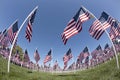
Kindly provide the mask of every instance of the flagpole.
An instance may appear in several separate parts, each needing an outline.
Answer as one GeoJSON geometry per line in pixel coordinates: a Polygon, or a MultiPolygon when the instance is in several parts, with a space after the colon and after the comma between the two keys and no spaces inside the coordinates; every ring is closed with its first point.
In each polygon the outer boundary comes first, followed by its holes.
{"type": "Polygon", "coordinates": [[[10,71],[10,61],[13,48],[13,47],[18,36],[18,35],[23,27],[23,26],[28,19],[31,14],[39,7],[37,5],[27,17],[22,24],[19,29],[17,33],[16,34],[11,47],[9,56],[8,63],[8,74],[10,71]]]}
{"type": "MultiPolygon", "coordinates": [[[[105,30],[105,32],[107,35],[113,47],[113,49],[115,54],[117,66],[118,70],[119,68],[118,56],[116,52],[115,47],[110,37],[108,32],[105,30]]],[[[94,14],[93,14],[88,10],[86,8],[82,6],[85,10],[89,12],[96,20],[98,20],[95,16],[94,14]]],[[[102,27],[103,27],[102,23],[100,22],[102,27]]]]}

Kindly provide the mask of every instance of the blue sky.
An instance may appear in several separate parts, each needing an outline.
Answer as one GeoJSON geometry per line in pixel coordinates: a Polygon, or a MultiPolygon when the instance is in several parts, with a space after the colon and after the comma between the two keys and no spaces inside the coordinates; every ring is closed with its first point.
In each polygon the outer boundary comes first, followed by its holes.
{"type": "Polygon", "coordinates": [[[30,44],[26,39],[25,36],[26,23],[18,36],[18,43],[23,49],[23,50],[27,49],[31,60],[34,62],[35,62],[33,55],[35,51],[36,48],[38,48],[38,51],[41,57],[39,64],[42,65],[43,63],[43,61],[50,48],[52,48],[52,52],[53,58],[52,62],[53,62],[57,59],[61,67],[63,67],[63,59],[62,61],[63,56],[67,51],[70,47],[72,49],[72,53],[74,56],[74,58],[68,63],[70,64],[75,60],[79,54],[84,48],[84,47],[88,46],[90,52],[94,50],[99,44],[103,47],[107,43],[111,45],[109,39],[105,33],[103,35],[98,41],[92,38],[89,34],[88,30],[92,23],[95,19],[92,19],[84,23],[83,24],[83,30],[78,34],[74,36],[69,39],[66,45],[63,45],[62,39],[61,38],[61,34],[66,26],[69,20],[74,16],[81,6],[82,5],[88,9],[90,11],[91,11],[98,19],[103,10],[104,11],[106,12],[110,15],[115,18],[119,21],[120,19],[120,4],[119,6],[120,1],[118,0],[1,0],[0,3],[0,31],[4,30],[4,29],[9,27],[16,19],[18,19],[19,28],[24,20],[32,10],[32,9],[38,5],[39,7],[36,15],[35,20],[33,24],[33,36],[30,44]]]}

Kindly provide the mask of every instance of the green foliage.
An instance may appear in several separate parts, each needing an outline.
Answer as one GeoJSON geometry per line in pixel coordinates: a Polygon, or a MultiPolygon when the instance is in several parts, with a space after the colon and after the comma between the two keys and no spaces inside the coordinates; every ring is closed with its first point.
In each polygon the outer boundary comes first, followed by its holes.
{"type": "MultiPolygon", "coordinates": [[[[80,71],[69,73],[52,73],[54,74],[50,73],[42,72],[38,72],[30,70],[29,70],[25,68],[20,67],[13,64],[11,64],[10,71],[10,73],[7,73],[7,60],[4,60],[4,59],[0,57],[0,80],[120,80],[120,69],[117,69],[116,62],[115,58],[112,60],[102,64],[93,68],[86,70],[80,71]]],[[[120,63],[120,55],[119,57],[119,65],[120,63]]]]}
{"type": "Polygon", "coordinates": [[[12,54],[16,54],[17,52],[18,51],[20,55],[20,59],[23,60],[23,53],[24,53],[22,48],[18,45],[14,48],[13,47],[13,51],[12,54]]]}

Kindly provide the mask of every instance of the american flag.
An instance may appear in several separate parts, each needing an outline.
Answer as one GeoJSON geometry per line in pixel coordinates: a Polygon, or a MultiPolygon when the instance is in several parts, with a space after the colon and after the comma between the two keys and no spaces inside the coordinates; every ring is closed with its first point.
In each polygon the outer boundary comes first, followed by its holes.
{"type": "Polygon", "coordinates": [[[90,20],[91,14],[87,12],[89,11],[87,11],[82,7],[81,7],[74,17],[69,21],[67,27],[65,28],[63,34],[62,32],[62,37],[64,45],[65,45],[68,39],[76,34],[78,34],[82,29],[82,23],[88,20],[89,18],[90,20]]]}
{"type": "Polygon", "coordinates": [[[105,49],[109,48],[109,44],[107,43],[104,48],[105,49]]]}
{"type": "Polygon", "coordinates": [[[116,39],[116,38],[120,33],[118,28],[120,27],[119,24],[120,23],[116,20],[111,27],[110,30],[109,34],[111,39],[114,40],[112,39],[116,39]]]}
{"type": "Polygon", "coordinates": [[[97,50],[102,50],[101,46],[99,44],[96,49],[97,50]]]}
{"type": "Polygon", "coordinates": [[[85,57],[89,56],[88,47],[85,47],[83,51],[84,58],[87,58],[85,57]]]}
{"type": "Polygon", "coordinates": [[[67,63],[72,57],[71,49],[70,48],[64,56],[63,59],[64,65],[64,69],[63,70],[67,67],[67,63]]]}
{"type": "Polygon", "coordinates": [[[37,48],[34,54],[34,57],[37,64],[38,62],[40,59],[40,58],[37,48]]]}
{"type": "Polygon", "coordinates": [[[78,57],[77,59],[78,59],[81,64],[82,62],[82,61],[84,58],[84,54],[85,53],[81,52],[78,57]]]}
{"type": "Polygon", "coordinates": [[[91,51],[92,58],[96,59],[97,55],[99,51],[102,51],[102,49],[100,45],[98,45],[96,49],[92,52],[91,51]]]}
{"type": "Polygon", "coordinates": [[[9,38],[7,36],[3,36],[5,37],[1,40],[1,44],[5,47],[8,47],[9,45],[9,38]]]}
{"type": "Polygon", "coordinates": [[[108,28],[113,24],[114,20],[113,18],[106,13],[104,12],[103,11],[99,19],[100,20],[95,20],[89,30],[91,36],[98,40],[100,38],[107,28],[108,28]]]}
{"type": "Polygon", "coordinates": [[[53,69],[56,70],[58,66],[58,64],[57,59],[54,64],[53,69]]]}
{"type": "Polygon", "coordinates": [[[85,60],[85,64],[88,64],[89,62],[89,56],[87,56],[85,60]]]}
{"type": "Polygon", "coordinates": [[[0,32],[0,41],[5,38],[3,37],[6,37],[7,35],[7,29],[6,29],[2,32],[0,32]]]}
{"type": "Polygon", "coordinates": [[[24,62],[29,62],[30,61],[27,49],[26,48],[24,55],[23,54],[24,62]]]}
{"type": "Polygon", "coordinates": [[[0,41],[3,46],[7,47],[9,43],[9,39],[7,35],[7,29],[4,30],[4,31],[0,33],[0,41]]]}
{"type": "Polygon", "coordinates": [[[29,16],[29,17],[26,29],[26,36],[25,34],[26,39],[30,42],[32,37],[32,25],[34,21],[35,17],[35,16],[37,9],[29,16]]]}
{"type": "Polygon", "coordinates": [[[13,43],[15,37],[18,30],[18,21],[17,21],[8,29],[7,34],[7,35],[11,44],[13,43]]]}
{"type": "Polygon", "coordinates": [[[0,32],[0,44],[1,44],[2,32],[0,32]]]}
{"type": "Polygon", "coordinates": [[[46,56],[44,60],[44,64],[52,60],[52,58],[51,54],[52,50],[50,48],[50,50],[46,56]]]}
{"type": "Polygon", "coordinates": [[[70,48],[64,56],[63,59],[64,63],[68,62],[72,57],[71,49],[70,48]]]}

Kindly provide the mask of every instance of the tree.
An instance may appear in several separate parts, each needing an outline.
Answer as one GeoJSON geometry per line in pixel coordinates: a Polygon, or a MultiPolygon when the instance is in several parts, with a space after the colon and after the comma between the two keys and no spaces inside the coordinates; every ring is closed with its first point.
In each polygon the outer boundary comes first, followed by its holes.
{"type": "Polygon", "coordinates": [[[16,54],[17,52],[20,56],[20,60],[23,60],[23,53],[24,53],[22,48],[18,45],[16,45],[13,49],[12,55],[16,54]]]}

